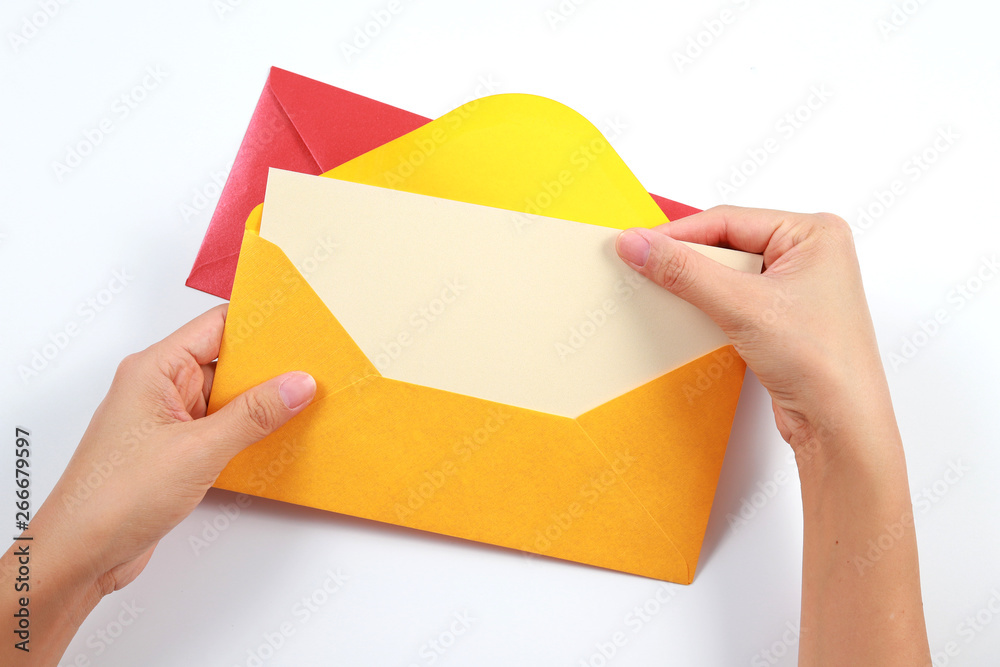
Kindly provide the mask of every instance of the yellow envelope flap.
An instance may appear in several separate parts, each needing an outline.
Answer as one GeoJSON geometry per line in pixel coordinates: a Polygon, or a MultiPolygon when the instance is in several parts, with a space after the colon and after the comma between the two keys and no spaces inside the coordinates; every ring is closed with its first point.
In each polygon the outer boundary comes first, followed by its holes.
{"type": "Polygon", "coordinates": [[[652,227],[667,222],[666,216],[596,127],[576,111],[547,98],[525,94],[501,94],[475,100],[323,174],[333,178],[510,210],[622,229],[639,226],[652,227]]]}

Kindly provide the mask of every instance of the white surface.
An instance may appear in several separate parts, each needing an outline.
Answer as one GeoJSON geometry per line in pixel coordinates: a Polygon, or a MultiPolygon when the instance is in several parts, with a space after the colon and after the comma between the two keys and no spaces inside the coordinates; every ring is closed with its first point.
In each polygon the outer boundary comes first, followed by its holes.
{"type": "MultiPolygon", "coordinates": [[[[617,256],[613,247],[620,230],[494,208],[285,171],[270,169],[260,235],[283,251],[370,361],[385,377],[506,404],[573,418],[727,344],[729,339],[703,312],[631,271],[617,256]],[[535,223],[530,241],[520,234],[518,225],[535,223]]],[[[763,261],[759,255],[690,244],[730,267],[757,274],[763,261]]]]}
{"type": "MultiPolygon", "coordinates": [[[[985,1],[924,2],[899,30],[883,39],[877,23],[893,13],[893,0],[725,3],[586,1],[553,30],[545,18],[557,0],[492,3],[409,1],[363,52],[348,63],[338,46],[387,2],[335,3],[245,0],[220,18],[215,1],[67,3],[16,53],[8,38],[40,9],[36,0],[7,0],[0,11],[3,86],[0,233],[4,366],[0,423],[5,434],[22,424],[34,432],[36,500],[47,493],[65,465],[122,356],[159,339],[219,300],[183,287],[216,197],[215,175],[228,169],[272,63],[432,117],[486,92],[535,92],[565,102],[598,124],[622,127],[612,143],[649,190],[704,208],[721,200],[717,184],[772,138],[778,148],[729,199],[730,203],[840,212],[851,222],[898,178],[906,191],[856,240],[885,359],[915,337],[924,343],[912,360],[888,370],[906,446],[917,521],[925,605],[933,651],[953,641],[960,652],[946,664],[979,667],[1000,655],[1000,619],[988,610],[978,631],[966,624],[1000,591],[998,348],[1000,281],[994,276],[968,301],[957,293],[1000,247],[995,200],[1000,134],[1000,67],[995,36],[1000,4],[985,1]],[[51,166],[106,116],[113,129],[79,167],[59,182],[51,166]],[[23,383],[14,370],[71,322],[81,329],[39,376],[23,383]],[[959,136],[927,170],[908,171],[911,156],[931,147],[940,128],[952,128],[959,136]],[[167,76],[126,116],[117,101],[158,65],[167,76]],[[115,270],[133,276],[99,313],[80,303],[102,298],[115,270]],[[701,33],[707,48],[680,72],[672,55],[701,33]],[[782,118],[809,101],[813,87],[827,88],[804,120],[797,129],[782,118]],[[949,318],[928,341],[917,332],[941,308],[949,318]],[[733,20],[713,39],[703,33],[725,7],[733,20]]],[[[288,621],[296,631],[264,665],[430,665],[421,647],[448,631],[455,613],[469,612],[475,621],[433,665],[581,665],[619,630],[628,639],[609,666],[768,664],[761,651],[787,649],[775,665],[794,665],[795,639],[784,645],[785,624],[798,622],[801,528],[797,481],[768,486],[779,472],[794,473],[762,390],[751,377],[744,390],[695,582],[669,598],[655,582],[257,500],[197,555],[189,544],[235,497],[218,491],[161,543],[142,577],[97,607],[69,649],[64,665],[81,655],[99,665],[244,665],[266,636],[288,621]],[[308,619],[295,607],[338,568],[351,579],[308,619]],[[746,524],[733,531],[726,520],[762,486],[773,493],[746,524]],[[114,631],[122,604],[133,601],[144,610],[108,647],[94,633],[114,631]]],[[[10,452],[0,455],[0,499],[12,500],[10,452]]]]}

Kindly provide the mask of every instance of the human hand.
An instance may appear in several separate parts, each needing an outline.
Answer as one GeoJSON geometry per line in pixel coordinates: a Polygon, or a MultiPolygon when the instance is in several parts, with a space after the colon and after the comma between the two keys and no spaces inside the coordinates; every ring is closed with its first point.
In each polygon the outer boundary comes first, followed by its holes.
{"type": "Polygon", "coordinates": [[[895,427],[886,381],[864,292],[850,228],[842,219],[830,214],[799,214],[779,211],[720,206],[653,229],[631,229],[619,236],[617,247],[620,256],[636,270],[707,313],[725,333],[770,394],[778,430],[798,455],[815,446],[819,434],[828,443],[850,440],[851,431],[866,422],[868,427],[895,427]],[[721,246],[764,255],[764,271],[759,276],[738,272],[706,258],[678,241],[721,246]]]}
{"type": "MultiPolygon", "coordinates": [[[[31,652],[31,664],[54,664],[82,621],[101,597],[130,583],[143,570],[159,540],[195,509],[231,457],[279,428],[306,407],[315,394],[316,383],[307,373],[289,372],[250,389],[210,416],[205,413],[222,338],[227,306],[212,309],[144,351],[126,357],[119,366],[107,396],[99,406],[64,473],[32,521],[27,534],[33,535],[32,563],[38,579],[32,590],[33,627],[44,642],[31,652]]],[[[14,547],[3,557],[8,567],[14,547]]]]}
{"type": "Polygon", "coordinates": [[[895,666],[931,664],[922,608],[917,551],[903,450],[864,292],[850,229],[842,219],[829,214],[802,214],[721,206],[654,229],[634,229],[621,233],[616,244],[620,256],[636,270],[704,311],[720,326],[771,395],[776,425],[794,450],[799,469],[803,506],[803,582],[799,665],[850,664],[895,666]],[[744,274],[712,261],[678,241],[724,246],[764,255],[764,272],[759,275],[744,274]],[[891,526],[894,547],[874,563],[864,558],[874,540],[881,540],[891,526]]]}
{"type": "Polygon", "coordinates": [[[129,584],[144,567],[158,541],[192,511],[233,456],[279,428],[308,404],[316,390],[315,380],[305,373],[287,373],[249,390],[209,417],[205,414],[223,331],[227,306],[219,306],[202,315],[162,341],[121,361],[106,399],[99,406],[74,455],[52,495],[93,561],[94,573],[105,593],[129,584]],[[106,479],[83,501],[77,483],[95,471],[111,467],[106,479]]]}

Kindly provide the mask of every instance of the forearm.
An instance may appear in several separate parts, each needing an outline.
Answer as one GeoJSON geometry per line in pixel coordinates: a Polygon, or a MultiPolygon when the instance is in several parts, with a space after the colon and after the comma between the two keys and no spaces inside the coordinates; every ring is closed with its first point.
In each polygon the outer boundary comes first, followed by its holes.
{"type": "Polygon", "coordinates": [[[854,433],[840,433],[837,437],[850,442],[814,442],[813,456],[799,456],[804,516],[804,538],[800,666],[837,665],[923,666],[931,664],[922,609],[916,539],[902,445],[894,419],[884,419],[881,425],[854,433]],[[830,460],[824,458],[825,451],[836,452],[830,460]]]}
{"type": "Polygon", "coordinates": [[[50,517],[43,506],[28,529],[21,537],[30,539],[17,540],[0,560],[0,621],[3,625],[0,629],[0,664],[37,667],[57,664],[82,622],[102,597],[91,573],[82,568],[83,558],[72,545],[66,543],[65,532],[60,530],[54,517],[50,517]],[[16,634],[14,630],[21,630],[24,634],[16,634]]]}

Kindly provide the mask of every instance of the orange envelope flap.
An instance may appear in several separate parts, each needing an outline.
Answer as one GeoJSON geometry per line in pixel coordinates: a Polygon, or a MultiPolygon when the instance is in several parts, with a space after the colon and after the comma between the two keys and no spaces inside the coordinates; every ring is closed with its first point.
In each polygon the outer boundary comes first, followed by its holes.
{"type": "Polygon", "coordinates": [[[651,227],[667,222],[666,216],[597,128],[579,113],[551,99],[527,94],[500,94],[474,100],[398,138],[388,142],[323,174],[327,177],[510,210],[616,228],[651,227]]]}
{"type": "Polygon", "coordinates": [[[388,379],[381,376],[282,251],[249,228],[245,233],[226,331],[210,403],[212,412],[249,387],[288,370],[303,369],[315,375],[320,390],[313,404],[278,432],[238,455],[217,479],[217,487],[681,583],[691,582],[745,367],[730,347],[718,350],[588,412],[575,420],[388,379]]]}

